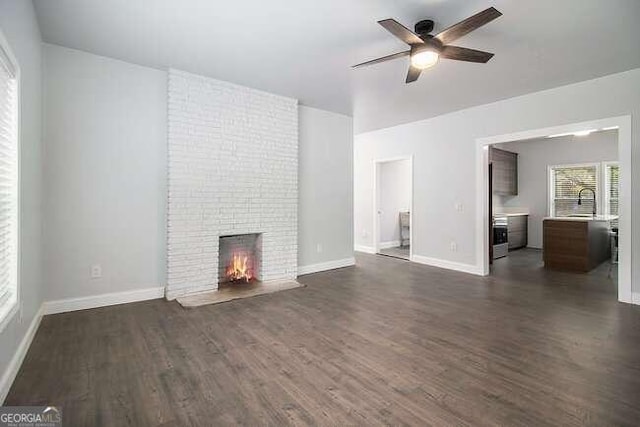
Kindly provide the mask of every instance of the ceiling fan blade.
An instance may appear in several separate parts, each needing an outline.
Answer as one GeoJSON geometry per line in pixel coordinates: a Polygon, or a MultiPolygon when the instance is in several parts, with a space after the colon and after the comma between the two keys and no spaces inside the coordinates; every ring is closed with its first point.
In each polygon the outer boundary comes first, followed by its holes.
{"type": "Polygon", "coordinates": [[[367,66],[387,61],[399,58],[410,55],[410,50],[393,54],[382,57],[352,66],[352,68],[358,68],[367,66]]]}
{"type": "Polygon", "coordinates": [[[449,45],[443,47],[442,51],[440,52],[440,56],[444,58],[463,61],[481,63],[485,63],[489,61],[494,55],[493,53],[486,52],[472,49],[449,45]]]}
{"type": "Polygon", "coordinates": [[[393,19],[386,19],[377,22],[395,36],[406,43],[410,45],[418,44],[422,44],[423,40],[416,34],[398,22],[393,19]]]}
{"type": "Polygon", "coordinates": [[[491,7],[470,17],[444,30],[434,37],[440,40],[444,45],[454,41],[499,17],[503,14],[493,7],[491,7]]]}
{"type": "Polygon", "coordinates": [[[411,66],[410,65],[407,75],[406,79],[406,83],[410,83],[416,81],[419,77],[422,71],[421,69],[411,66]]]}

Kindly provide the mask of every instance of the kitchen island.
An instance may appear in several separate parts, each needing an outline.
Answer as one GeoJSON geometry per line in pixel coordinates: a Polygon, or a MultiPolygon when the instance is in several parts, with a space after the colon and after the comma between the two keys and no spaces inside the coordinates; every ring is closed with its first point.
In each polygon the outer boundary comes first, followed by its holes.
{"type": "Polygon", "coordinates": [[[610,258],[610,237],[611,221],[616,220],[618,216],[606,215],[600,215],[590,216],[548,217],[543,219],[543,256],[545,268],[568,271],[581,272],[587,272],[610,258]]]}

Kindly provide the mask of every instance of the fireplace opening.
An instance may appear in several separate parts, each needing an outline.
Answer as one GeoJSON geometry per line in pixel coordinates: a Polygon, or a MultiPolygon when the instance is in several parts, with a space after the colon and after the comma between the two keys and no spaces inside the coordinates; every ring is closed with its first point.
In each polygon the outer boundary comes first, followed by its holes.
{"type": "Polygon", "coordinates": [[[261,233],[252,233],[250,234],[244,234],[221,236],[219,238],[219,274],[218,279],[219,287],[237,285],[245,283],[251,283],[260,280],[261,255],[262,247],[262,237],[261,233]]]}

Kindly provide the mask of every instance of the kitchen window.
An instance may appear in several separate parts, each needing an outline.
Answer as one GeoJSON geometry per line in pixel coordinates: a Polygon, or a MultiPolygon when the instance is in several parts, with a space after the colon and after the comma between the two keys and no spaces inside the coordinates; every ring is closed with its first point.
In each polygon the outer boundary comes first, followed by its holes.
{"type": "MultiPolygon", "coordinates": [[[[604,164],[604,174],[605,190],[604,199],[605,214],[610,215],[619,215],[619,166],[618,162],[608,162],[604,164]]],[[[618,227],[619,223],[617,219],[610,222],[612,227],[618,227]]]]}
{"type": "Polygon", "coordinates": [[[605,186],[606,190],[605,197],[605,213],[611,215],[618,215],[619,197],[619,166],[617,162],[607,162],[605,165],[605,186]]]}
{"type": "Polygon", "coordinates": [[[598,183],[598,178],[599,168],[598,164],[581,164],[579,165],[556,166],[550,167],[551,189],[551,216],[587,215],[593,213],[594,194],[597,201],[599,192],[598,183]],[[582,204],[578,204],[580,191],[584,189],[589,189],[582,192],[582,204]]]}
{"type": "Polygon", "coordinates": [[[17,311],[18,291],[18,134],[18,69],[9,52],[2,34],[0,34],[0,331],[17,311]]]}
{"type": "Polygon", "coordinates": [[[596,204],[597,214],[618,215],[618,201],[619,167],[617,162],[604,162],[600,163],[591,163],[551,166],[549,170],[550,196],[549,205],[550,216],[592,215],[594,208],[594,199],[596,204]],[[578,196],[583,189],[581,198],[578,196]]]}

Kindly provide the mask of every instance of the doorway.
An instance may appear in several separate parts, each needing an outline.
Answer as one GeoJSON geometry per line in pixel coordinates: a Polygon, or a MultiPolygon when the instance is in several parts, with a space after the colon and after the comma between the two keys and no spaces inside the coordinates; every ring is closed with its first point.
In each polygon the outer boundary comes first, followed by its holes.
{"type": "MultiPolygon", "coordinates": [[[[509,239],[510,246],[525,247],[523,251],[514,252],[515,256],[506,263],[526,266],[537,260],[541,269],[547,266],[551,269],[558,268],[553,258],[555,249],[562,247],[564,251],[566,245],[551,245],[557,228],[568,220],[583,221],[588,218],[590,224],[607,223],[605,244],[597,244],[609,255],[592,260],[593,251],[571,250],[571,258],[578,262],[578,255],[588,253],[590,257],[582,256],[580,271],[589,271],[614,285],[619,302],[632,302],[631,281],[631,242],[630,235],[632,196],[630,189],[631,128],[630,117],[624,116],[482,138],[477,140],[478,178],[476,233],[480,266],[486,275],[490,273],[490,258],[496,258],[495,242],[491,242],[491,220],[496,218],[496,188],[490,189],[490,182],[497,183],[495,163],[492,168],[492,180],[488,172],[493,147],[511,152],[497,152],[503,156],[516,154],[521,157],[524,153],[509,144],[514,143],[531,155],[536,140],[554,144],[554,150],[560,147],[563,138],[575,139],[572,155],[583,156],[588,153],[587,147],[577,141],[586,141],[588,134],[605,136],[607,132],[615,134],[614,143],[617,149],[618,162],[605,158],[562,159],[560,155],[554,157],[546,167],[540,167],[531,172],[544,174],[539,179],[520,175],[519,181],[529,183],[539,182],[544,188],[527,196],[539,197],[537,201],[523,204],[516,197],[503,199],[500,213],[508,219],[514,217],[512,230],[515,237],[520,237],[515,219],[528,218],[522,221],[524,230],[528,222],[528,233],[524,239],[509,239]],[[586,194],[590,194],[589,199],[580,191],[574,191],[576,186],[591,188],[586,194]],[[550,245],[545,252],[545,239],[540,236],[548,236],[550,245]],[[612,185],[614,177],[617,184],[615,190],[612,185]],[[536,212],[542,206],[543,212],[536,212]],[[495,250],[491,255],[490,246],[495,250]]],[[[504,194],[511,194],[512,190],[506,187],[504,194]]],[[[548,156],[553,150],[542,150],[548,156]]],[[[577,222],[571,222],[573,228],[578,228],[577,222]]],[[[523,188],[517,190],[516,194],[524,193],[523,188]]],[[[591,226],[582,228],[590,230],[597,228],[591,226]]],[[[519,175],[527,174],[522,171],[515,171],[519,175]]],[[[569,260],[564,252],[562,259],[569,260]]],[[[507,173],[505,180],[510,181],[507,173]]]]}
{"type": "Polygon", "coordinates": [[[374,233],[375,252],[380,255],[388,256],[407,260],[411,260],[413,249],[412,207],[413,203],[413,162],[412,157],[389,159],[375,161],[375,189],[374,218],[375,222],[374,233]]]}

